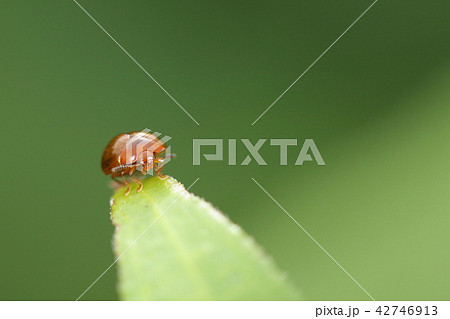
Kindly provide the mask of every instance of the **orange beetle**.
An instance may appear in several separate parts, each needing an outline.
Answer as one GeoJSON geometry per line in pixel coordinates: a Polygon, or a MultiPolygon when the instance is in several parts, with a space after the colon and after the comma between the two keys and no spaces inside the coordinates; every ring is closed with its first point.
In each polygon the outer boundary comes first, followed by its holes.
{"type": "Polygon", "coordinates": [[[130,186],[124,175],[128,175],[139,184],[137,191],[142,190],[142,182],[132,175],[139,169],[144,176],[148,171],[154,168],[157,175],[162,176],[161,171],[163,167],[156,164],[163,163],[168,156],[161,156],[167,149],[166,145],[157,138],[157,136],[147,132],[130,132],[132,133],[121,134],[117,135],[105,148],[102,158],[102,169],[105,175],[112,175],[113,179],[120,183],[115,177],[122,177],[124,183],[127,187],[127,191],[123,194],[127,195],[130,190],[130,186]]]}

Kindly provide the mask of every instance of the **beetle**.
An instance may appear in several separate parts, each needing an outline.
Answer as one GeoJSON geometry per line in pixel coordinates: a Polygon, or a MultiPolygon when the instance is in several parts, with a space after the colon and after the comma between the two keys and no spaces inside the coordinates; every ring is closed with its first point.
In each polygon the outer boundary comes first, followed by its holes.
{"type": "Polygon", "coordinates": [[[122,177],[124,183],[128,187],[123,195],[128,195],[130,191],[130,186],[125,177],[126,174],[132,179],[139,184],[137,192],[141,190],[143,186],[140,180],[132,175],[137,171],[141,171],[142,175],[146,175],[149,170],[155,169],[155,173],[161,177],[163,176],[161,172],[163,165],[157,165],[160,163],[164,163],[165,159],[172,156],[163,156],[167,148],[165,144],[153,134],[146,132],[132,132],[119,134],[111,140],[104,150],[101,163],[102,169],[105,175],[111,175],[114,180],[122,184],[122,182],[115,178],[122,177]]]}

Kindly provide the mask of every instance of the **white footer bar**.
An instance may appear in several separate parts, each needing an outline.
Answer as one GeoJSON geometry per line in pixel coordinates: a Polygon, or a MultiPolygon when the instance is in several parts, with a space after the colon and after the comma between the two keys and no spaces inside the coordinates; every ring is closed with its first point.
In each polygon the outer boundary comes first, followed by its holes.
{"type": "Polygon", "coordinates": [[[316,301],[270,302],[145,302],[81,301],[77,302],[65,301],[54,302],[46,301],[4,301],[0,303],[0,318],[44,318],[48,319],[73,318],[106,318],[111,319],[118,318],[122,319],[135,318],[176,318],[217,319],[256,318],[260,319],[269,318],[295,319],[326,318],[425,318],[431,319],[438,318],[450,318],[450,302],[444,301],[343,301],[330,301],[320,302],[316,301]]]}

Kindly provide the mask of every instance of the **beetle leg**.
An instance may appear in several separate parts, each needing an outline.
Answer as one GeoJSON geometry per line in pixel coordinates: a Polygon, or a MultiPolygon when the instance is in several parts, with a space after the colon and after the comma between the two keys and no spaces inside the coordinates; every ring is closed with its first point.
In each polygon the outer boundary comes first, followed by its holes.
{"type": "Polygon", "coordinates": [[[123,174],[121,175],[125,185],[127,186],[127,188],[124,194],[124,196],[127,196],[129,194],[130,190],[130,186],[126,179],[125,178],[123,174]]]}
{"type": "Polygon", "coordinates": [[[152,161],[154,158],[154,156],[152,151],[146,150],[147,151],[143,151],[140,155],[140,165],[142,165],[141,173],[144,175],[147,175],[148,169],[149,171],[152,167],[152,161]]]}
{"type": "Polygon", "coordinates": [[[142,166],[141,171],[142,175],[146,175],[147,174],[147,170],[148,170],[145,163],[143,163],[142,166]]]}
{"type": "Polygon", "coordinates": [[[151,168],[151,165],[148,165],[152,162],[148,162],[148,160],[147,159],[143,159],[141,163],[142,169],[141,167],[141,171],[142,175],[147,175],[147,171],[151,168]]]}
{"type": "Polygon", "coordinates": [[[135,166],[131,168],[129,174],[130,178],[132,179],[139,185],[136,192],[139,192],[142,188],[143,186],[140,180],[133,176],[132,175],[136,170],[136,166],[135,166]]]}
{"type": "Polygon", "coordinates": [[[146,175],[147,169],[146,164],[143,160],[140,164],[141,168],[141,171],[142,175],[146,175]]]}
{"type": "Polygon", "coordinates": [[[156,175],[160,177],[164,177],[165,176],[161,173],[164,166],[165,165],[156,165],[160,162],[164,162],[164,160],[159,160],[161,161],[157,161],[153,162],[155,163],[157,164],[155,164],[154,164],[155,170],[156,175]]]}
{"type": "Polygon", "coordinates": [[[121,181],[117,179],[115,178],[117,177],[112,176],[112,179],[119,184],[123,185],[125,184],[121,181]]]}
{"type": "MultiPolygon", "coordinates": [[[[145,166],[145,171],[147,172],[149,170],[153,170],[155,167],[154,163],[151,161],[149,162],[147,162],[145,166]]],[[[153,176],[153,173],[152,174],[153,176]]]]}
{"type": "Polygon", "coordinates": [[[141,181],[135,177],[133,176],[129,176],[139,185],[136,192],[140,192],[138,191],[142,190],[143,185],[141,181]]]}

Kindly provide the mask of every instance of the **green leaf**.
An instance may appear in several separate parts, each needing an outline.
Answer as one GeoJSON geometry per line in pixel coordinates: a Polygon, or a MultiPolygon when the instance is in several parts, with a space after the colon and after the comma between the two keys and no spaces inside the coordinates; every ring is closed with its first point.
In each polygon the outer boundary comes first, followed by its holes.
{"type": "Polygon", "coordinates": [[[114,239],[114,251],[118,259],[119,294],[122,300],[298,300],[299,296],[296,289],[288,283],[284,275],[273,262],[252,239],[209,203],[185,190],[184,186],[171,177],[152,177],[143,181],[143,190],[136,192],[137,185],[133,182],[130,194],[124,197],[124,188],[117,191],[111,202],[111,216],[116,229],[114,239]]]}

